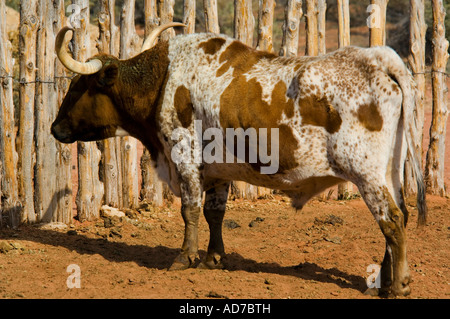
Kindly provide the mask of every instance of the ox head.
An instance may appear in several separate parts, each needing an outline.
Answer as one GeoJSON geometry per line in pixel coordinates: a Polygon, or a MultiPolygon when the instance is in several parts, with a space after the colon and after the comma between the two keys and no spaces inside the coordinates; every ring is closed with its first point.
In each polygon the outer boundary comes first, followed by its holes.
{"type": "MultiPolygon", "coordinates": [[[[71,71],[77,74],[72,80],[68,91],[59,110],[57,117],[51,127],[51,133],[59,142],[70,143],[77,141],[93,141],[116,136],[122,136],[127,133],[123,130],[124,121],[126,121],[126,114],[124,114],[120,104],[120,98],[117,98],[120,93],[120,65],[124,62],[113,56],[104,54],[95,56],[84,63],[74,60],[67,50],[69,39],[65,39],[66,32],[74,30],[65,26],[57,35],[55,46],[57,55],[62,64],[71,71]]],[[[144,42],[141,52],[151,48],[159,34],[167,28],[177,26],[185,26],[180,23],[171,23],[156,28],[144,42]]]]}

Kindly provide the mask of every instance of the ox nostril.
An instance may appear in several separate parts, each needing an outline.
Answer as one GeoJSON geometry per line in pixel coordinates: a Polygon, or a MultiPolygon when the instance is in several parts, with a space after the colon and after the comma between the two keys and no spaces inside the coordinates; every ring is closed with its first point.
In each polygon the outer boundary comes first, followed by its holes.
{"type": "Polygon", "coordinates": [[[57,132],[56,127],[53,123],[52,125],[51,128],[51,134],[55,137],[57,136],[57,132]]]}

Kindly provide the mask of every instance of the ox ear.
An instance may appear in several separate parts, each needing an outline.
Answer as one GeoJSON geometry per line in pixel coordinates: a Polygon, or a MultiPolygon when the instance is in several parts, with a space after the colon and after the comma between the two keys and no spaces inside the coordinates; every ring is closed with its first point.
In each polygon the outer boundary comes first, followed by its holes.
{"type": "Polygon", "coordinates": [[[118,64],[116,63],[112,63],[103,67],[98,73],[98,75],[97,82],[100,87],[109,87],[113,85],[117,78],[118,74],[118,64]]]}

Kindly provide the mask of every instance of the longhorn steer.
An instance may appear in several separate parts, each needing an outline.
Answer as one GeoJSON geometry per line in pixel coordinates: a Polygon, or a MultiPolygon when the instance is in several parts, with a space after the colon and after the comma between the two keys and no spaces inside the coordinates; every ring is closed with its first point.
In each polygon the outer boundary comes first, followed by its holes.
{"type": "Polygon", "coordinates": [[[58,56],[67,68],[81,74],[73,79],[52,128],[52,133],[60,142],[91,141],[127,134],[139,139],[149,150],[159,176],[183,202],[181,211],[185,224],[185,235],[181,252],[170,269],[191,268],[198,257],[197,227],[202,204],[202,193],[206,192],[203,211],[210,228],[210,239],[207,255],[201,266],[220,269],[224,250],[221,231],[230,182],[236,180],[281,190],[291,197],[293,206],[299,209],[313,196],[345,180],[355,183],[386,238],[386,251],[382,265],[381,292],[402,295],[408,295],[410,278],[406,256],[406,240],[405,227],[408,216],[402,187],[404,162],[409,157],[417,180],[419,224],[425,224],[426,209],[424,187],[418,155],[414,148],[414,89],[410,73],[396,53],[387,47],[366,48],[348,47],[317,57],[279,57],[269,53],[257,51],[229,37],[212,34],[181,35],[155,46],[128,60],[121,60],[109,55],[97,55],[84,65],[75,61],[66,53],[67,41],[63,41],[67,29],[63,29],[57,37],[58,56]],[[252,161],[248,154],[241,156],[235,154],[236,148],[215,148],[215,159],[226,159],[231,151],[234,161],[174,160],[181,152],[180,141],[187,137],[188,147],[195,144],[200,151],[206,149],[205,135],[219,139],[214,146],[226,145],[227,129],[246,130],[239,136],[248,150],[256,150],[257,159],[252,161]],[[250,137],[272,141],[265,154],[276,153],[276,172],[264,175],[261,169],[267,162],[250,137]],[[211,129],[222,134],[206,134],[211,129]]]}

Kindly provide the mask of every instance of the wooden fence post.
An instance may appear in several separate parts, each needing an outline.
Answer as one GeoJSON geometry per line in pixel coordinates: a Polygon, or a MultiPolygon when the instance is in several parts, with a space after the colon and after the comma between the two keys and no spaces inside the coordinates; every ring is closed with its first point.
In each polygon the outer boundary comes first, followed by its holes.
{"type": "Polygon", "coordinates": [[[57,142],[50,133],[51,124],[56,116],[58,99],[57,84],[55,80],[55,72],[56,58],[54,46],[55,46],[55,36],[54,32],[60,20],[59,10],[58,12],[59,3],[39,0],[38,5],[39,26],[37,35],[36,56],[37,77],[35,109],[35,142],[36,146],[35,185],[35,204],[36,220],[40,222],[51,222],[57,214],[59,200],[65,196],[65,192],[59,192],[58,188],[58,164],[57,159],[59,156],[57,142]]]}
{"type": "MultiPolygon", "coordinates": [[[[252,47],[253,45],[254,19],[252,8],[252,0],[234,0],[234,38],[252,47]]],[[[234,181],[232,189],[237,197],[241,197],[252,200],[256,199],[258,195],[256,186],[246,183],[239,181],[234,181]]]]}
{"type": "MultiPolygon", "coordinates": [[[[273,28],[274,10],[276,5],[275,0],[259,0],[258,21],[258,32],[257,49],[269,52],[273,52],[273,28]]],[[[271,194],[272,190],[268,188],[262,187],[257,187],[257,198],[263,197],[271,194]]]]}
{"type": "Polygon", "coordinates": [[[206,32],[210,32],[214,33],[219,34],[220,32],[218,17],[217,4],[217,0],[203,0],[205,17],[206,32]]]}
{"type": "Polygon", "coordinates": [[[430,142],[427,157],[425,172],[425,178],[428,192],[436,195],[445,196],[446,192],[444,181],[445,146],[446,128],[448,115],[447,102],[447,96],[448,88],[446,84],[446,67],[449,55],[448,54],[449,43],[445,36],[445,9],[442,0],[432,0],[433,18],[432,51],[433,55],[432,66],[432,87],[433,115],[430,130],[430,142]]]}
{"type": "Polygon", "coordinates": [[[33,156],[34,152],[34,114],[36,67],[36,35],[38,23],[37,14],[37,4],[36,0],[30,0],[28,1],[22,1],[20,8],[19,50],[19,76],[20,80],[19,95],[19,115],[17,143],[18,160],[18,169],[19,195],[23,204],[23,212],[21,222],[35,223],[36,219],[34,204],[33,170],[34,164],[33,156]]]}
{"type": "Polygon", "coordinates": [[[306,47],[305,54],[309,56],[316,56],[318,53],[318,0],[306,0],[306,15],[305,13],[306,21],[306,47]]]}
{"type": "Polygon", "coordinates": [[[194,0],[184,0],[184,5],[183,3],[184,8],[183,19],[183,23],[188,26],[185,29],[185,34],[188,34],[195,33],[195,21],[196,5],[196,1],[194,0]]]}
{"type": "Polygon", "coordinates": [[[338,12],[338,48],[344,47],[350,45],[350,23],[349,4],[349,0],[337,0],[338,12]]]}
{"type": "Polygon", "coordinates": [[[380,46],[385,45],[386,37],[385,29],[386,17],[386,12],[387,4],[389,0],[371,0],[371,4],[368,8],[371,12],[369,18],[369,30],[370,28],[369,37],[369,43],[371,47],[376,46],[380,46]]]}
{"type": "Polygon", "coordinates": [[[257,49],[269,52],[273,52],[273,28],[274,10],[276,5],[275,0],[259,0],[258,29],[258,38],[257,49]]]}
{"type": "MultiPolygon", "coordinates": [[[[6,26],[6,19],[2,18],[0,22],[0,161],[3,167],[1,189],[3,201],[3,211],[2,215],[8,217],[8,224],[11,228],[15,228],[20,224],[21,205],[18,194],[17,171],[17,156],[15,144],[14,108],[13,99],[13,70],[12,47],[7,35],[6,26]]],[[[6,9],[4,0],[0,0],[0,15],[6,18],[6,9]]]]}
{"type": "MultiPolygon", "coordinates": [[[[175,2],[175,0],[159,0],[160,2],[160,24],[163,25],[169,23],[173,21],[174,13],[174,9],[173,9],[175,2]]],[[[162,32],[161,37],[159,37],[163,40],[168,40],[172,37],[175,36],[175,32],[173,28],[169,28],[162,32]]]]}
{"type": "MultiPolygon", "coordinates": [[[[163,206],[163,182],[159,180],[151,162],[151,158],[150,153],[147,148],[144,147],[143,153],[140,161],[142,182],[141,183],[141,187],[140,196],[142,200],[146,200],[153,203],[156,206],[163,206]]],[[[145,12],[145,38],[158,26],[159,22],[157,10],[157,0],[146,0],[144,8],[145,12]]]]}
{"type": "Polygon", "coordinates": [[[235,0],[234,28],[234,37],[244,43],[252,47],[253,45],[254,19],[252,8],[252,0],[235,0]]]}
{"type": "Polygon", "coordinates": [[[282,56],[297,56],[298,52],[299,38],[299,29],[300,21],[303,15],[302,6],[302,0],[288,0],[285,10],[285,18],[283,26],[283,34],[282,43],[279,55],[282,56]]]}
{"type": "MultiPolygon", "coordinates": [[[[121,138],[123,157],[122,161],[123,193],[123,205],[127,208],[135,208],[138,204],[138,183],[137,160],[137,139],[128,136],[121,138]]],[[[120,46],[119,59],[127,59],[133,57],[140,49],[140,42],[135,30],[134,16],[135,4],[134,0],[125,0],[122,9],[120,28],[120,46]]]]}
{"type": "Polygon", "coordinates": [[[147,37],[151,32],[151,31],[159,25],[158,10],[157,0],[145,0],[144,4],[145,26],[145,31],[144,36],[147,37]]]}
{"type": "MultiPolygon", "coordinates": [[[[120,139],[113,137],[112,138],[106,139],[97,143],[102,153],[101,169],[102,180],[104,184],[104,204],[114,207],[122,207],[121,196],[118,195],[122,192],[121,183],[119,180],[121,175],[119,172],[121,167],[118,157],[117,149],[120,148],[120,139]]],[[[114,9],[114,0],[102,0],[100,3],[100,11],[98,16],[99,36],[97,40],[97,48],[100,53],[114,54],[116,43],[116,31],[114,9]]]]}
{"type": "MultiPolygon", "coordinates": [[[[67,224],[71,224],[73,219],[73,196],[72,173],[72,145],[61,143],[55,141],[57,150],[56,157],[56,176],[52,176],[56,181],[55,198],[56,196],[56,208],[52,215],[51,220],[53,222],[61,222],[67,224]]],[[[56,103],[52,105],[53,111],[56,117],[57,111],[63,100],[69,86],[66,69],[61,63],[57,62],[55,65],[55,82],[57,95],[56,98],[56,103]]],[[[58,0],[54,2],[53,7],[55,11],[55,19],[53,23],[56,34],[66,22],[64,0],[58,0]]],[[[54,36],[51,41],[54,41],[54,36]]],[[[54,118],[51,119],[53,122],[54,118]]]]}
{"type": "Polygon", "coordinates": [[[318,0],[318,54],[325,54],[326,52],[326,13],[327,7],[326,0],[318,0]]]}
{"type": "MultiPolygon", "coordinates": [[[[409,64],[413,73],[414,79],[417,86],[415,102],[416,104],[416,122],[418,130],[416,133],[418,138],[415,146],[422,162],[423,147],[422,144],[423,139],[424,119],[424,101],[426,84],[425,79],[425,39],[427,26],[425,23],[425,0],[410,0],[410,53],[408,57],[409,64]]],[[[405,185],[404,190],[406,195],[411,195],[416,193],[416,185],[413,173],[412,168],[409,162],[405,162],[405,185]]]]}
{"type": "MultiPolygon", "coordinates": [[[[77,142],[78,158],[78,190],[76,200],[79,221],[94,220],[99,217],[99,211],[102,203],[104,191],[103,183],[99,181],[99,164],[101,155],[95,142],[77,142]]],[[[89,20],[89,0],[73,0],[73,4],[80,6],[80,28],[76,28],[73,40],[74,58],[80,61],[84,61],[91,56],[90,41],[88,30],[89,20]]]]}
{"type": "MultiPolygon", "coordinates": [[[[350,23],[349,4],[349,0],[337,0],[338,12],[338,48],[344,47],[350,45],[350,23]]],[[[353,192],[353,186],[351,182],[343,182],[338,184],[338,188],[337,199],[343,199],[348,198],[353,192]]]]}
{"type": "MultiPolygon", "coordinates": [[[[0,157],[0,229],[4,228],[3,227],[3,216],[2,199],[1,201],[2,195],[2,178],[3,166],[3,162],[1,156],[0,157]]],[[[2,136],[1,130],[0,129],[0,138],[1,140],[2,136]]],[[[1,148],[3,144],[2,143],[0,139],[0,141],[0,146],[1,148]]],[[[5,11],[1,11],[1,4],[0,6],[0,13],[2,13],[5,11]]],[[[2,114],[1,107],[0,109],[0,115],[2,114]]],[[[0,123],[1,125],[1,121],[0,119],[0,123]]],[[[1,104],[1,99],[0,102],[1,104]]],[[[1,33],[1,29],[0,31],[1,33]]]]}

